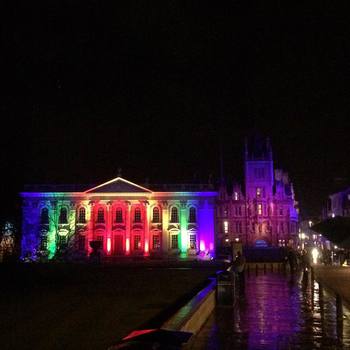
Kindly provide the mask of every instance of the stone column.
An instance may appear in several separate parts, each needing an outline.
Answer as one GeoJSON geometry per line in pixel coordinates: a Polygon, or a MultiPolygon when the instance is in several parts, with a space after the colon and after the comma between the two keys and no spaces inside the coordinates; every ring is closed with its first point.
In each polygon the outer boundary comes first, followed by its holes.
{"type": "Polygon", "coordinates": [[[162,248],[163,253],[167,254],[168,253],[169,245],[169,237],[168,230],[169,220],[168,205],[167,201],[163,201],[162,204],[162,238],[161,242],[162,248]]]}
{"type": "Polygon", "coordinates": [[[149,256],[150,243],[149,232],[150,214],[150,208],[149,203],[150,202],[146,201],[144,203],[145,214],[144,231],[144,256],[149,256]]]}
{"type": "Polygon", "coordinates": [[[188,245],[187,223],[188,219],[187,218],[187,201],[183,200],[179,203],[181,204],[180,209],[180,249],[181,253],[187,253],[188,245]]]}
{"type": "Polygon", "coordinates": [[[91,248],[89,243],[94,239],[94,218],[95,220],[94,213],[94,209],[95,203],[94,201],[90,201],[89,204],[89,210],[88,225],[87,244],[87,248],[89,255],[92,251],[92,248],[91,248]]]}
{"type": "Polygon", "coordinates": [[[106,249],[107,255],[111,255],[112,249],[112,222],[113,218],[112,213],[112,201],[108,201],[107,204],[106,208],[107,212],[106,229],[106,249]]]}
{"type": "Polygon", "coordinates": [[[130,255],[131,247],[131,204],[128,200],[124,203],[126,204],[125,223],[126,230],[125,235],[125,251],[126,255],[130,255]]]}

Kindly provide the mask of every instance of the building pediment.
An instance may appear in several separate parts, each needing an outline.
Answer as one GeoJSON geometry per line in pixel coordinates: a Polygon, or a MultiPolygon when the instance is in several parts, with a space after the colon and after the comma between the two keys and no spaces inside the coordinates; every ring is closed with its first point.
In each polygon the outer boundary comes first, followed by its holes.
{"type": "Polygon", "coordinates": [[[119,177],[116,178],[95,187],[84,192],[86,193],[152,193],[152,191],[146,188],[119,177]]]}

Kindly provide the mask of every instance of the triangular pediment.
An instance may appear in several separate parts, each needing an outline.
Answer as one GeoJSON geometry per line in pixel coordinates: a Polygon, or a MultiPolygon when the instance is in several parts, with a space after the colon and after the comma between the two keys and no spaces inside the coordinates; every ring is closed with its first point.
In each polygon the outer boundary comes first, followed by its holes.
{"type": "Polygon", "coordinates": [[[140,193],[144,192],[145,193],[151,193],[152,191],[146,188],[119,177],[116,178],[111,180],[98,186],[92,188],[84,192],[87,193],[129,193],[131,192],[136,193],[134,192],[140,193]]]}

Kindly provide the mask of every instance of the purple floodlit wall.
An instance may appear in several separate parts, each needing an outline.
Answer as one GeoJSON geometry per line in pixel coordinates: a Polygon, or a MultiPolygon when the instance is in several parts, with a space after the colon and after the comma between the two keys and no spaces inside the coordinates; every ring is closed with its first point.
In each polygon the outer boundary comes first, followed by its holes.
{"type": "Polygon", "coordinates": [[[214,207],[214,203],[209,200],[205,200],[202,206],[200,206],[198,211],[199,223],[199,234],[200,250],[207,252],[213,256],[215,247],[214,244],[215,240],[214,229],[215,231],[214,222],[214,213],[215,215],[214,207]]]}

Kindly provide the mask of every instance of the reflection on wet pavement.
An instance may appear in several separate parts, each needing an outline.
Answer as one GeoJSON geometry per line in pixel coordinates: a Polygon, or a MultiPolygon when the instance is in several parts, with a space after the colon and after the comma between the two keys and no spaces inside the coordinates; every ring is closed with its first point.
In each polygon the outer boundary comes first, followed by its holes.
{"type": "Polygon", "coordinates": [[[350,311],[343,307],[343,317],[337,321],[337,316],[335,298],[325,291],[321,291],[317,282],[312,283],[310,274],[297,273],[294,275],[274,273],[261,273],[257,275],[252,273],[246,277],[246,286],[245,295],[234,308],[230,307],[217,307],[198,335],[194,344],[194,349],[274,349],[278,350],[287,349],[350,349],[350,311]]]}

